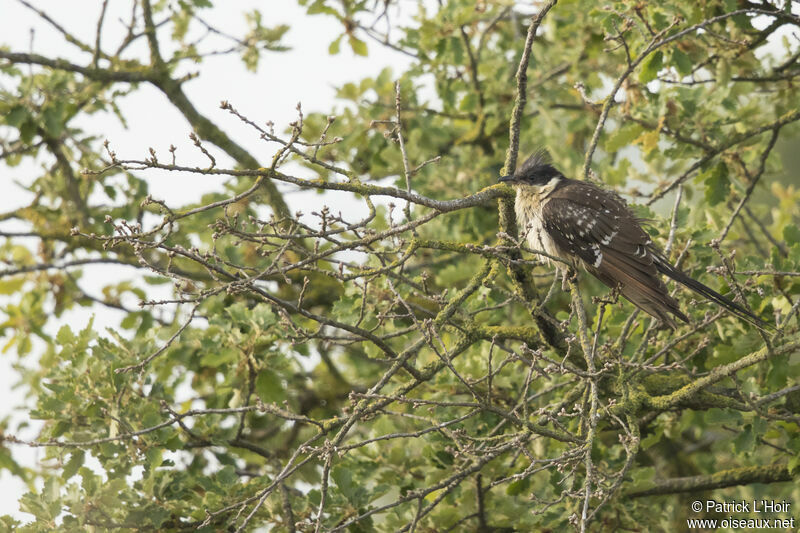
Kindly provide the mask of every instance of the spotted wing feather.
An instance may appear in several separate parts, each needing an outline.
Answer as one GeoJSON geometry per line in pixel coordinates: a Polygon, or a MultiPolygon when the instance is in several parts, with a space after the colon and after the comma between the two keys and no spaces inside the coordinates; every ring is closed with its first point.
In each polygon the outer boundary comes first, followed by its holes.
{"type": "Polygon", "coordinates": [[[619,287],[621,294],[638,307],[674,327],[671,314],[688,323],[688,318],[681,312],[675,299],[670,296],[659,275],[657,264],[659,256],[654,253],[651,239],[641,226],[639,221],[620,198],[599,189],[588,183],[567,179],[565,184],[554,191],[548,198],[542,209],[544,228],[559,248],[581,260],[585,269],[610,287],[619,287]]]}

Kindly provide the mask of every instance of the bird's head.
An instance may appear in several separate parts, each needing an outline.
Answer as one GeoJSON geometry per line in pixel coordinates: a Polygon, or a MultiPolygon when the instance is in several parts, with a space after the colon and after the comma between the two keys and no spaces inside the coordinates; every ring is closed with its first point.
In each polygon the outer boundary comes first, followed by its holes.
{"type": "Polygon", "coordinates": [[[531,155],[517,170],[514,174],[500,177],[499,181],[516,187],[545,187],[553,182],[563,178],[563,174],[552,166],[549,155],[546,150],[540,150],[531,155]]]}

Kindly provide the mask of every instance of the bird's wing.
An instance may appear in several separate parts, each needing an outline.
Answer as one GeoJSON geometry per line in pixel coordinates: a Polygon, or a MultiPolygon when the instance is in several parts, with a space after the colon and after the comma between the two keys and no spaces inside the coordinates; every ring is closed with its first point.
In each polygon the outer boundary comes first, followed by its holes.
{"type": "Polygon", "coordinates": [[[754,325],[761,328],[773,329],[772,325],[766,322],[741,305],[720,294],[671,265],[641,226],[641,220],[634,216],[622,199],[587,182],[568,180],[566,184],[552,192],[543,207],[542,215],[545,229],[559,248],[580,258],[588,271],[610,287],[620,287],[623,296],[645,311],[672,325],[668,312],[688,323],[688,318],[681,312],[675,299],[670,296],[659,275],[663,274],[754,325]]]}
{"type": "Polygon", "coordinates": [[[621,199],[586,182],[569,180],[567,184],[554,190],[543,205],[542,218],[547,232],[562,249],[578,256],[586,263],[599,268],[602,264],[604,255],[618,255],[633,268],[648,272],[655,272],[653,255],[649,253],[649,248],[652,244],[650,237],[641,227],[639,220],[633,215],[621,199]]]}
{"type": "Polygon", "coordinates": [[[642,228],[639,221],[629,210],[623,200],[588,183],[570,180],[566,184],[552,192],[542,208],[542,217],[544,228],[559,248],[580,258],[588,271],[610,287],[618,287],[626,298],[639,307],[669,324],[674,324],[667,313],[671,313],[682,320],[688,321],[661,281],[656,263],[658,257],[651,249],[653,244],[649,236],[642,228]]]}

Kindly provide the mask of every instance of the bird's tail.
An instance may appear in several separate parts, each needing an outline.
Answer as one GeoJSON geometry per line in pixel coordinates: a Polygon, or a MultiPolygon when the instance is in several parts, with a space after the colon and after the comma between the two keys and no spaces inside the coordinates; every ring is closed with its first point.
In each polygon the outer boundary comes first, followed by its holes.
{"type": "Polygon", "coordinates": [[[655,264],[658,271],[727,310],[736,316],[762,329],[774,329],[773,325],[761,319],[745,308],[689,276],[669,263],[665,258],[656,256],[655,264]]]}

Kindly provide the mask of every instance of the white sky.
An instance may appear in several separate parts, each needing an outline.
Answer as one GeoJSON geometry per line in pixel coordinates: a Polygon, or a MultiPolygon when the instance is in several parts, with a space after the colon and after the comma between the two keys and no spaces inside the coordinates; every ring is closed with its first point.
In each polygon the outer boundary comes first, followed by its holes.
{"type": "MultiPolygon", "coordinates": [[[[248,72],[236,57],[211,57],[196,67],[200,77],[185,84],[185,90],[196,108],[264,163],[270,161],[275,145],[267,145],[250,129],[241,125],[236,118],[219,108],[219,101],[227,100],[242,113],[262,125],[269,120],[274,121],[276,132],[282,132],[296,117],[296,104],[301,101],[305,113],[316,111],[330,113],[343,105],[335,101],[335,87],[375,75],[387,65],[398,74],[410,64],[408,57],[370,42],[368,58],[354,55],[343,40],[340,54],[330,57],[327,46],[341,33],[342,26],[327,16],[308,17],[294,0],[240,1],[217,2],[219,7],[201,12],[204,20],[232,35],[243,35],[246,28],[244,13],[256,8],[262,9],[264,27],[287,23],[291,28],[282,41],[292,49],[283,53],[263,52],[258,73],[248,72]]],[[[188,139],[191,128],[160,92],[145,84],[120,103],[129,125],[126,130],[114,116],[106,115],[83,119],[78,123],[87,131],[108,139],[120,158],[144,158],[151,146],[166,160],[170,143],[178,146],[178,157],[190,158],[202,165],[206,164],[188,139]]],[[[0,0],[0,43],[17,52],[34,52],[50,57],[61,57],[85,66],[91,59],[64,40],[49,24],[16,0],[0,0]]],[[[32,0],[32,4],[43,10],[68,31],[86,42],[94,43],[96,25],[102,1],[32,0]]],[[[217,189],[221,178],[148,173],[151,193],[171,205],[179,205],[198,200],[205,191],[217,189]]],[[[0,212],[6,212],[30,202],[30,195],[11,182],[29,183],[37,174],[37,167],[29,164],[9,169],[0,163],[0,212]]],[[[0,404],[0,417],[13,416],[15,420],[24,419],[23,396],[11,388],[16,379],[11,363],[16,359],[15,353],[0,354],[0,390],[8,391],[0,404]]],[[[17,500],[28,489],[4,470],[0,475],[0,515],[9,514],[26,521],[31,517],[19,512],[17,500]]],[[[113,50],[124,31],[119,19],[128,17],[129,2],[110,1],[102,40],[106,50],[113,50]]],[[[47,327],[53,334],[64,322],[74,329],[84,328],[92,312],[81,309],[65,314],[47,327]]],[[[310,212],[309,202],[322,203],[317,194],[288,195],[291,208],[310,212]]],[[[108,268],[84,268],[85,277],[94,279],[94,295],[109,277],[108,268]]],[[[96,315],[95,325],[98,330],[118,322],[122,313],[103,310],[96,315]]],[[[17,446],[12,448],[15,458],[32,465],[42,452],[17,446]]],[[[216,158],[219,166],[229,166],[230,159],[221,156],[216,158]]],[[[146,58],[143,40],[134,52],[146,58]]],[[[11,89],[9,78],[0,77],[2,88],[11,89]]],[[[23,227],[1,224],[4,230],[23,230],[23,227]]],[[[0,298],[0,321],[5,319],[0,298]]],[[[35,438],[34,430],[21,437],[35,438]]],[[[35,358],[28,356],[28,364],[35,364],[35,358]]],[[[162,36],[162,44],[168,44],[167,36],[162,36]]],[[[9,339],[0,338],[1,345],[9,339]]]]}

